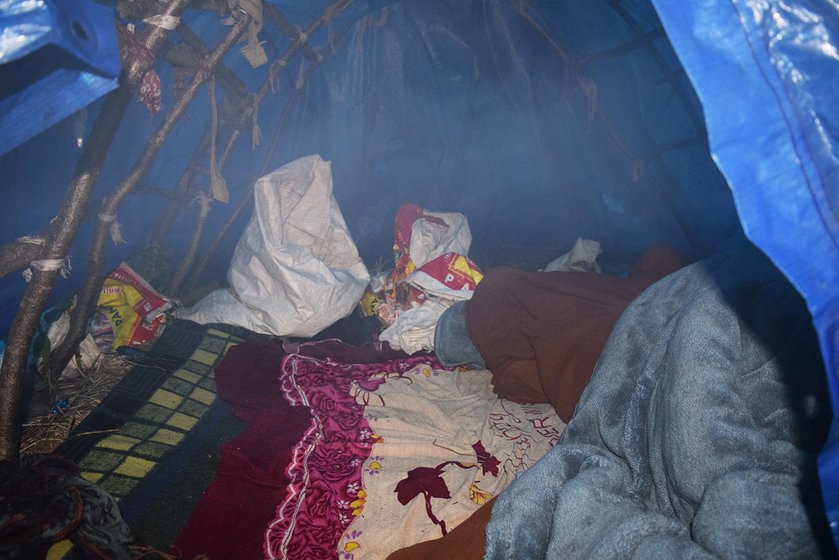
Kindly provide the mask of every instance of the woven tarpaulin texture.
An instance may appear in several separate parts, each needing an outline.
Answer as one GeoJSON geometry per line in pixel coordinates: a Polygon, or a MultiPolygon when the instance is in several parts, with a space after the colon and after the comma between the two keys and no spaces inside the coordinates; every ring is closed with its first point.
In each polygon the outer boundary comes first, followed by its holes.
{"type": "Polygon", "coordinates": [[[0,156],[6,152],[117,87],[117,80],[120,70],[119,52],[112,11],[89,0],[48,0],[40,2],[0,2],[0,113],[0,156]]]}
{"type": "MultiPolygon", "coordinates": [[[[745,233],[770,257],[804,296],[817,330],[826,367],[834,411],[839,411],[839,246],[839,105],[835,104],[839,85],[839,7],[835,1],[764,2],[709,0],[688,3],[658,0],[654,2],[671,40],[703,103],[712,153],[731,188],[745,233]]],[[[834,415],[834,427],[820,458],[820,474],[834,539],[839,544],[839,423],[834,415]]]]}

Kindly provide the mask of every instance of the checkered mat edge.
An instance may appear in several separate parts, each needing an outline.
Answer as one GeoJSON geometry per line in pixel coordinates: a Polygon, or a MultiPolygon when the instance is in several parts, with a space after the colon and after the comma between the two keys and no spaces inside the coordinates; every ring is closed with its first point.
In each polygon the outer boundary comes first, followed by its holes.
{"type": "Polygon", "coordinates": [[[128,495],[155,467],[164,462],[206,415],[217,398],[213,371],[228,349],[250,337],[248,331],[215,325],[209,327],[178,321],[169,326],[141,365],[135,366],[92,413],[77,427],[57,452],[75,461],[81,469],[84,478],[102,487],[118,501],[128,495]]]}

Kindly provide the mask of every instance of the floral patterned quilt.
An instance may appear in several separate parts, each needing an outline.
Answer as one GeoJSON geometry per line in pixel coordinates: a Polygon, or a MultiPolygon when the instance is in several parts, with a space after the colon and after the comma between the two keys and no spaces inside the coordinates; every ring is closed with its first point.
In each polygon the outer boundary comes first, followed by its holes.
{"type": "Polygon", "coordinates": [[[565,425],[548,404],[524,405],[500,399],[492,392],[488,370],[445,370],[431,357],[414,357],[373,364],[342,364],[291,353],[283,360],[281,378],[285,398],[293,404],[308,407],[312,414],[310,426],[295,448],[287,473],[291,481],[286,497],[264,535],[266,558],[358,560],[364,558],[379,559],[404,546],[444,535],[512,482],[517,472],[526,470],[556,443],[565,425]]]}

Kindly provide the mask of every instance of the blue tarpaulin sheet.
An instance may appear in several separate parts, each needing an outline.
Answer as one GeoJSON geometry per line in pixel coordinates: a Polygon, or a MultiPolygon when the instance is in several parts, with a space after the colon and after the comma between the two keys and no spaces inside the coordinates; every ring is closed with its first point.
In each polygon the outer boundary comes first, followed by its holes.
{"type": "MultiPolygon", "coordinates": [[[[806,299],[819,335],[835,414],[839,412],[839,242],[839,36],[839,8],[834,1],[781,1],[709,0],[686,3],[673,0],[653,0],[669,36],[703,103],[712,153],[730,186],[746,235],[766,252],[806,299]]],[[[819,466],[828,517],[835,541],[839,544],[839,420],[834,416],[833,428],[821,456],[819,466]]]]}
{"type": "Polygon", "coordinates": [[[19,2],[9,1],[0,2],[0,124],[0,156],[8,151],[87,105],[116,87],[120,69],[119,51],[112,10],[88,0],[32,0],[19,2]]]}

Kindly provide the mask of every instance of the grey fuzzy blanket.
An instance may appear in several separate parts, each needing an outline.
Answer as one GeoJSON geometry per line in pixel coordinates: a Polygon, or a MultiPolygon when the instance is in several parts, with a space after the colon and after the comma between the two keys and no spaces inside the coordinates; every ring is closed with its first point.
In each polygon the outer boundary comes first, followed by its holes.
{"type": "Polygon", "coordinates": [[[580,558],[817,558],[834,555],[823,512],[816,470],[816,456],[824,440],[829,420],[826,380],[811,319],[799,295],[756,249],[749,248],[691,265],[653,285],[631,304],[614,328],[590,382],[559,445],[513,483],[497,501],[487,531],[486,559],[580,558]]]}

